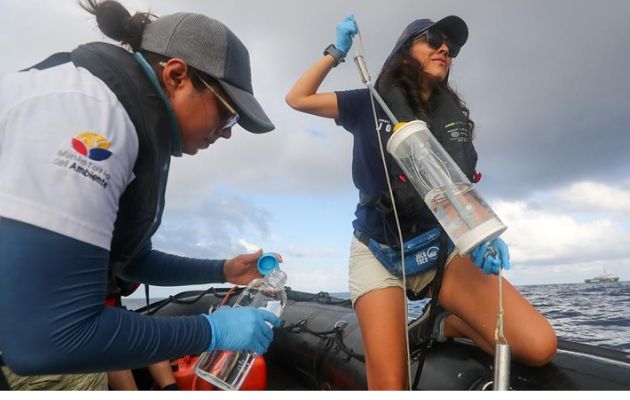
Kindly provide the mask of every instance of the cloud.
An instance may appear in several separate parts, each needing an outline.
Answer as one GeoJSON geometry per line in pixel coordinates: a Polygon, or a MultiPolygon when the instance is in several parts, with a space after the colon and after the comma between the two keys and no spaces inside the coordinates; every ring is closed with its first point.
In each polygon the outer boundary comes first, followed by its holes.
{"type": "Polygon", "coordinates": [[[558,200],[564,204],[567,209],[578,211],[586,211],[590,212],[597,211],[609,212],[614,215],[627,218],[630,213],[630,191],[596,182],[577,182],[564,189],[558,191],[556,196],[558,200]]]}
{"type": "MultiPolygon", "coordinates": [[[[598,261],[628,266],[627,260],[630,159],[627,155],[630,144],[630,83],[626,75],[630,68],[630,54],[624,52],[630,32],[630,2],[622,0],[575,0],[506,2],[497,0],[419,3],[411,0],[397,0],[386,6],[379,2],[322,0],[317,2],[279,0],[272,3],[235,0],[228,2],[145,0],[122,0],[133,11],[150,9],[161,15],[181,11],[201,12],[223,21],[237,33],[250,50],[255,94],[278,128],[272,133],[255,136],[237,128],[229,141],[221,141],[195,156],[173,159],[164,222],[154,241],[161,249],[193,256],[230,257],[256,248],[260,244],[283,243],[287,255],[300,259],[301,266],[292,266],[290,279],[312,287],[338,287],[346,278],[347,253],[324,240],[343,235],[351,223],[341,218],[326,226],[326,234],[311,228],[323,219],[324,208],[345,207],[349,216],[354,208],[346,198],[357,199],[351,176],[352,136],[328,120],[296,112],[286,105],[283,97],[297,79],[335,38],[335,24],[350,12],[355,14],[360,25],[367,62],[373,77],[377,75],[383,61],[405,25],[415,18],[439,18],[452,13],[463,17],[471,30],[469,40],[456,60],[450,79],[465,99],[477,124],[476,143],[483,178],[477,189],[485,198],[497,198],[496,211],[509,227],[506,233],[517,265],[510,273],[516,280],[546,279],[545,272],[559,279],[574,279],[571,267],[596,268],[598,261]],[[283,214],[269,206],[280,202],[288,211],[283,214]],[[315,199],[326,206],[310,206],[315,199]],[[317,254],[326,254],[327,260],[317,258],[317,254]],[[301,213],[288,213],[299,206],[301,213]]],[[[97,28],[93,17],[81,10],[74,0],[47,2],[28,0],[1,0],[0,43],[4,55],[0,72],[14,71],[36,63],[54,52],[71,50],[80,43],[105,39],[97,28]]],[[[325,79],[320,90],[329,91],[362,87],[350,56],[346,63],[334,69],[325,79]]]]}
{"type": "Polygon", "coordinates": [[[244,248],[246,252],[254,253],[260,249],[260,247],[255,244],[250,242],[245,239],[239,239],[237,242],[244,248]]]}
{"type": "Polygon", "coordinates": [[[253,135],[238,129],[229,141],[219,141],[206,150],[192,157],[188,156],[173,160],[168,190],[169,207],[186,208],[197,207],[200,201],[211,196],[219,187],[227,187],[236,192],[262,193],[279,195],[292,194],[333,195],[347,190],[352,185],[350,169],[351,151],[351,135],[335,127],[331,119],[323,127],[313,128],[318,134],[314,135],[304,130],[277,132],[265,135],[253,135]]]}
{"type": "MultiPolygon", "coordinates": [[[[613,261],[627,258],[627,243],[630,243],[630,224],[606,217],[580,219],[572,214],[533,207],[533,203],[500,201],[496,203],[495,210],[509,228],[503,236],[510,246],[510,253],[516,265],[558,266],[582,263],[589,261],[613,261]]],[[[557,193],[565,193],[563,189],[557,193]]]]}
{"type": "Polygon", "coordinates": [[[296,290],[311,292],[318,292],[322,291],[333,292],[344,292],[348,291],[346,266],[345,265],[336,270],[331,272],[330,269],[324,266],[314,266],[307,268],[295,268],[290,266],[284,267],[288,276],[287,285],[296,290]]]}
{"type": "Polygon", "coordinates": [[[219,193],[218,195],[203,199],[199,210],[174,210],[166,214],[159,231],[153,238],[154,247],[166,252],[200,258],[231,258],[238,254],[251,252],[259,248],[251,240],[258,240],[263,241],[271,236],[269,225],[270,216],[267,211],[256,206],[243,197],[228,193],[219,193]]]}

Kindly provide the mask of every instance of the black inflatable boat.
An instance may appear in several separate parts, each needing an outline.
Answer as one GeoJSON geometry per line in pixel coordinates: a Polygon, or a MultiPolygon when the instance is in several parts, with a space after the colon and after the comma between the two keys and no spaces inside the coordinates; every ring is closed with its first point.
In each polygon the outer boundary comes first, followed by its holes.
{"type": "MultiPolygon", "coordinates": [[[[288,301],[282,316],[284,327],[276,330],[273,343],[264,358],[266,366],[264,387],[269,390],[363,390],[367,388],[361,335],[357,320],[349,301],[331,296],[326,293],[313,294],[294,291],[287,288],[288,301]]],[[[624,352],[567,341],[559,340],[558,351],[553,362],[543,367],[533,368],[512,361],[510,387],[514,390],[630,390],[630,354],[624,352]]],[[[453,339],[446,342],[433,344],[426,354],[421,376],[414,390],[492,390],[493,359],[468,340],[453,339]]],[[[193,315],[202,313],[221,304],[229,289],[210,289],[205,291],[184,292],[134,311],[158,315],[193,315]]],[[[418,366],[418,346],[412,339],[412,377],[418,366]]],[[[418,318],[410,331],[410,335],[423,324],[422,317],[418,318]]],[[[227,304],[233,303],[237,296],[237,291],[227,300],[227,304]]]]}

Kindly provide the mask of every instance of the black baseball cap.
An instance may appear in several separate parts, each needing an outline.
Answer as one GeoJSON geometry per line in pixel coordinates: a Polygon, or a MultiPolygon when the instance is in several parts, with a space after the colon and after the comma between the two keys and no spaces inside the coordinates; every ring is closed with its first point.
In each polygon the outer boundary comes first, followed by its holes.
{"type": "Polygon", "coordinates": [[[144,30],[141,46],[142,49],[169,57],[180,58],[196,69],[203,72],[216,79],[235,105],[240,116],[238,124],[248,131],[254,133],[263,133],[272,131],[275,127],[254,96],[251,78],[251,71],[249,53],[246,47],[234,33],[221,22],[201,14],[187,13],[177,13],[158,18],[147,25],[144,30]]]}
{"type": "Polygon", "coordinates": [[[435,22],[429,19],[418,19],[412,22],[407,26],[398,39],[393,49],[384,64],[383,70],[393,56],[408,42],[422,33],[432,28],[438,29],[444,33],[452,42],[460,48],[465,44],[468,38],[468,28],[465,22],[458,16],[450,15],[435,22]]]}

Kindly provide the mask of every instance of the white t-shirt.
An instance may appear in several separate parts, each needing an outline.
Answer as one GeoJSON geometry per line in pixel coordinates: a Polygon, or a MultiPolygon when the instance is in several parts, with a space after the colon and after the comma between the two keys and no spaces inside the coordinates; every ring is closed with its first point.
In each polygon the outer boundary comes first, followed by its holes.
{"type": "Polygon", "coordinates": [[[109,250],[120,196],[134,177],[133,168],[138,152],[138,141],[135,129],[128,115],[112,91],[100,80],[84,69],[75,67],[71,62],[53,68],[13,73],[0,76],[0,216],[25,222],[109,250]]]}

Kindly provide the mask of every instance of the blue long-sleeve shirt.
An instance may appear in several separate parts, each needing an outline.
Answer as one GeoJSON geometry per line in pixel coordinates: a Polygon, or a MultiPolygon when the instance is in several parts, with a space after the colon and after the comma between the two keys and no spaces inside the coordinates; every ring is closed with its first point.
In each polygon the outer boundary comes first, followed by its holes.
{"type": "MultiPolygon", "coordinates": [[[[197,354],[206,350],[211,342],[211,329],[203,316],[164,317],[146,316],[122,309],[105,307],[109,251],[32,225],[0,217],[0,347],[5,363],[18,374],[26,375],[35,374],[91,372],[139,367],[188,354],[197,354]]],[[[226,281],[223,272],[224,260],[201,260],[170,255],[152,249],[148,242],[124,272],[124,279],[157,285],[183,285],[226,281]]]]}

